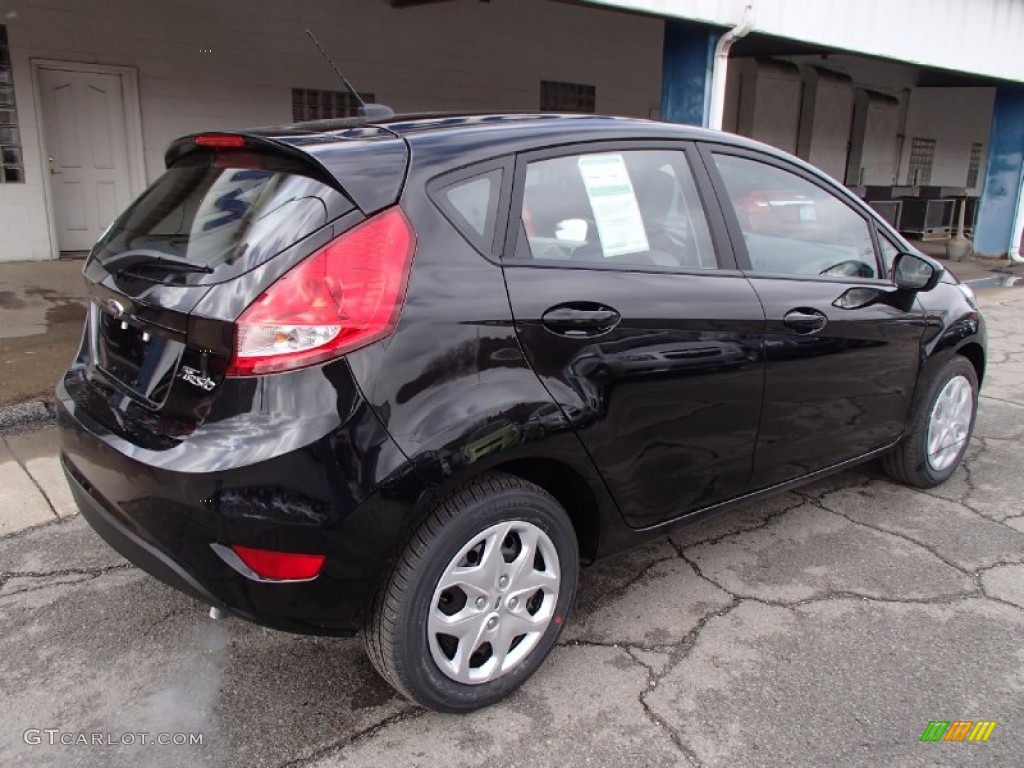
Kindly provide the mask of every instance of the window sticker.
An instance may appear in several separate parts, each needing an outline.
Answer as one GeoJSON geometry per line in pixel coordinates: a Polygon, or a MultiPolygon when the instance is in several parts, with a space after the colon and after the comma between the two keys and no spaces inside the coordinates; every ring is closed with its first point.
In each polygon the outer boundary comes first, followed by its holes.
{"type": "Polygon", "coordinates": [[[583,155],[577,161],[586,188],[605,256],[609,257],[649,250],[648,240],[631,180],[623,156],[619,154],[583,155]]]}

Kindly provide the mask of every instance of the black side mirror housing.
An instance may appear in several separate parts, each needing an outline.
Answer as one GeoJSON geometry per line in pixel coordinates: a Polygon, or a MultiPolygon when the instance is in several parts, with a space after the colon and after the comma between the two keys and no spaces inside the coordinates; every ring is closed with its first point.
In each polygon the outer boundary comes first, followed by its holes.
{"type": "Polygon", "coordinates": [[[918,254],[906,252],[901,252],[895,257],[892,273],[894,282],[898,291],[906,293],[926,292],[932,290],[939,282],[945,270],[941,265],[933,260],[918,254]]]}

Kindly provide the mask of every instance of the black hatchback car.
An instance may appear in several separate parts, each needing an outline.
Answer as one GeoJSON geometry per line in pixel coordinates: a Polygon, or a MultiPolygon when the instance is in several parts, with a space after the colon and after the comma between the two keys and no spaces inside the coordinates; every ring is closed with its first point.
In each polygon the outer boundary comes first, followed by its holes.
{"type": "Polygon", "coordinates": [[[549,653],[570,613],[580,565],[656,536],[675,524],[878,457],[893,478],[922,488],[943,482],[959,465],[971,434],[985,361],[984,323],[969,289],[921,254],[850,192],[803,162],[753,141],[693,128],[630,119],[555,115],[486,115],[339,121],[184,137],[170,146],[165,173],[106,231],[83,267],[91,299],[81,350],[57,389],[63,466],[82,513],[111,545],[150,574],[230,614],[288,631],[344,635],[363,631],[372,663],[397,690],[428,708],[458,712],[493,703],[525,681],[549,653]]]}

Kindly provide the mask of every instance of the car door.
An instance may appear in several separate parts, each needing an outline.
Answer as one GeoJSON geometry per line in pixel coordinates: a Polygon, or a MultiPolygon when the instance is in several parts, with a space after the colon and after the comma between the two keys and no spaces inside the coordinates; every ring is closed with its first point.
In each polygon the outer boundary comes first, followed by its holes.
{"type": "Polygon", "coordinates": [[[735,267],[724,232],[724,221],[716,205],[703,165],[690,144],[672,143],[593,143],[523,155],[518,160],[504,271],[516,329],[527,359],[577,432],[630,525],[643,528],[739,494],[750,479],[763,383],[761,353],[764,316],[753,289],[735,267]]]}
{"type": "Polygon", "coordinates": [[[880,259],[877,226],[847,193],[813,173],[779,158],[732,148],[705,146],[703,152],[723,204],[739,266],[756,290],[765,311],[765,398],[755,456],[752,488],[762,488],[869,453],[892,443],[903,431],[915,383],[924,325],[915,301],[863,302],[864,297],[895,290],[880,259]]]}

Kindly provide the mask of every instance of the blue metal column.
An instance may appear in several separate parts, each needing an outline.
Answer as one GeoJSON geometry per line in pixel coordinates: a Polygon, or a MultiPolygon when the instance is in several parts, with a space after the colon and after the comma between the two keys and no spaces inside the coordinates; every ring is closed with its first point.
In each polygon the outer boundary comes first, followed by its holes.
{"type": "Polygon", "coordinates": [[[983,256],[1004,257],[1009,250],[1012,230],[1019,207],[1024,203],[1021,199],[1022,177],[1024,170],[1024,86],[1002,86],[997,88],[993,118],[990,135],[986,172],[973,246],[975,252],[983,256]]]}
{"type": "Polygon", "coordinates": [[[701,25],[668,18],[665,22],[663,58],[661,120],[703,126],[708,124],[711,79],[715,46],[721,31],[701,25]]]}

